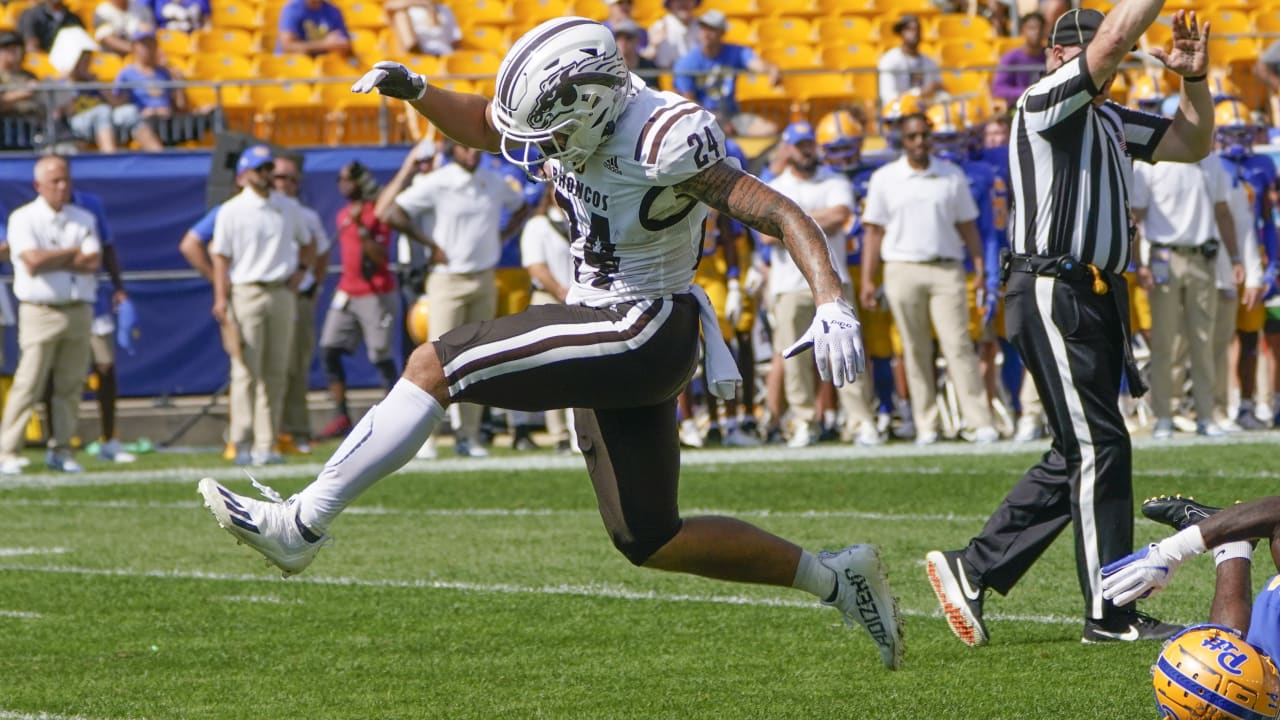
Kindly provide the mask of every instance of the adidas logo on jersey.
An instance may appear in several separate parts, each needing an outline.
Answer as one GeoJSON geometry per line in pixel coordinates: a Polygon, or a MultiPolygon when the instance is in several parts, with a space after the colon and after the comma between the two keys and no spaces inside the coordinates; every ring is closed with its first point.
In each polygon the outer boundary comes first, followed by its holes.
{"type": "Polygon", "coordinates": [[[605,160],[603,164],[606,169],[618,175],[622,175],[621,169],[619,168],[617,156],[610,156],[605,160]]]}

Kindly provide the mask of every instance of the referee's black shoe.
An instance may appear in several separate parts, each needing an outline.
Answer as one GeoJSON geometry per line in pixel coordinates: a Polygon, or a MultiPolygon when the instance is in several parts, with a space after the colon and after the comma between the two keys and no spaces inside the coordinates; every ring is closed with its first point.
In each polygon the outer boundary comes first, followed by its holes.
{"type": "Polygon", "coordinates": [[[1141,507],[1142,515],[1149,519],[1169,526],[1179,531],[1196,524],[1222,509],[1200,503],[1189,497],[1175,496],[1158,496],[1145,500],[1141,507]]]}
{"type": "Polygon", "coordinates": [[[927,576],[941,607],[944,616],[954,634],[967,645],[975,647],[987,644],[989,637],[983,621],[983,605],[985,588],[977,574],[964,558],[963,550],[929,551],[926,556],[926,568],[927,576]]]}
{"type": "Polygon", "coordinates": [[[1086,619],[1081,641],[1084,645],[1113,642],[1164,641],[1183,630],[1185,626],[1161,622],[1157,619],[1137,611],[1113,620],[1086,619]]]}

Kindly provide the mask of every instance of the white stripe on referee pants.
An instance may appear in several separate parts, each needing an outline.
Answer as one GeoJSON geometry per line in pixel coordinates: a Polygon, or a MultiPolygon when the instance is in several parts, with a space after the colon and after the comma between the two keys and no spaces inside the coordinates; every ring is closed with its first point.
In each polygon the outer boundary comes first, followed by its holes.
{"type": "Polygon", "coordinates": [[[1081,454],[1078,504],[1080,509],[1080,531],[1084,547],[1085,562],[1090,584],[1090,618],[1102,618],[1103,601],[1100,584],[1100,566],[1094,500],[1096,477],[1096,457],[1091,433],[1080,396],[1076,389],[1065,340],[1052,318],[1054,278],[1041,276],[1036,278],[1035,287],[1036,304],[1057,365],[1061,387],[1060,392],[1066,403],[1072,426],[1081,454]]]}
{"type": "MultiPolygon", "coordinates": [[[[643,344],[659,331],[671,314],[674,303],[670,297],[665,297],[657,315],[650,320],[642,332],[634,337],[610,342],[581,345],[563,345],[532,355],[515,359],[462,375],[457,382],[450,385],[450,395],[456,395],[471,384],[496,377],[564,360],[591,358],[619,354],[643,344]]],[[[608,332],[622,333],[637,323],[654,302],[647,300],[639,302],[620,320],[573,324],[548,325],[510,338],[481,345],[465,351],[443,368],[446,377],[474,361],[553,338],[564,338],[608,332]]]]}

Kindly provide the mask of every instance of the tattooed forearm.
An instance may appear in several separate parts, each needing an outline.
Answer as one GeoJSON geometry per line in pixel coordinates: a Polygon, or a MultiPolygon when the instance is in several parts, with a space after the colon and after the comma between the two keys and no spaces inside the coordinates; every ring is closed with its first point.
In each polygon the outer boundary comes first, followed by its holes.
{"type": "Polygon", "coordinates": [[[764,234],[780,238],[810,285],[817,302],[824,303],[841,297],[840,280],[833,267],[825,236],[814,220],[792,201],[748,174],[721,161],[675,187],[676,192],[690,196],[764,234]]]}

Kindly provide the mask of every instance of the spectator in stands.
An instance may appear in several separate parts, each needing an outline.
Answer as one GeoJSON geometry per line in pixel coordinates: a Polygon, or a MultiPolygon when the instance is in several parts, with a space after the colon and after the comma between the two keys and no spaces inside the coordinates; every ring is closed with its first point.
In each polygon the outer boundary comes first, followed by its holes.
{"type": "Polygon", "coordinates": [[[396,284],[389,264],[393,247],[391,228],[376,217],[377,184],[369,170],[359,162],[353,161],[340,168],[337,179],[339,192],[348,202],[337,214],[338,242],[342,269],[336,293],[325,317],[320,341],[322,362],[337,414],[318,436],[322,438],[342,437],[351,430],[353,423],[346,396],[346,377],[342,358],[355,352],[363,339],[368,358],[377,370],[384,389],[390,389],[398,377],[392,346],[395,310],[397,306],[396,284]]]}
{"type": "Polygon", "coordinates": [[[122,56],[127,55],[132,51],[132,37],[143,29],[154,27],[156,21],[151,6],[143,0],[104,0],[94,11],[94,39],[106,50],[122,56]]]}
{"type": "Polygon", "coordinates": [[[154,15],[156,26],[163,29],[189,33],[210,28],[212,10],[209,0],[155,0],[154,15]]]}
{"type": "MultiPolygon", "coordinates": [[[[23,68],[24,49],[21,36],[11,31],[0,31],[0,85],[23,85],[34,84],[39,81],[33,74],[23,68]]],[[[29,88],[17,87],[0,92],[0,117],[6,118],[15,117],[32,119],[42,117],[44,107],[36,90],[29,88]]]]}
{"type": "Polygon", "coordinates": [[[449,7],[433,0],[389,0],[383,5],[390,18],[399,43],[405,51],[436,56],[446,56],[457,50],[462,38],[462,33],[455,16],[449,7]]]}
{"type": "Polygon", "coordinates": [[[676,62],[690,51],[696,43],[694,28],[696,8],[700,5],[700,0],[664,0],[664,6],[668,12],[651,26],[648,33],[649,45],[645,48],[646,52],[659,67],[665,69],[673,67],[676,62]]]}
{"type": "Polygon", "coordinates": [[[127,96],[95,89],[74,89],[74,84],[84,82],[96,83],[101,81],[91,71],[92,52],[98,47],[82,28],[61,33],[50,59],[59,71],[64,73],[62,80],[69,88],[52,92],[52,102],[55,114],[65,121],[74,139],[86,142],[95,142],[100,152],[111,153],[119,150],[119,139],[132,137],[144,151],[160,151],[163,146],[153,128],[144,122],[139,108],[131,102],[127,96]],[[76,57],[76,48],[80,51],[70,68],[57,67],[62,58],[76,57]],[[68,52],[62,52],[65,44],[72,44],[68,52]]]}
{"type": "Polygon", "coordinates": [[[728,20],[721,10],[708,10],[698,18],[697,41],[692,49],[677,61],[673,68],[675,73],[674,86],[676,91],[714,113],[732,118],[737,132],[744,135],[768,134],[767,132],[751,126],[750,119],[739,118],[739,108],[736,98],[736,80],[739,72],[766,73],[771,83],[778,85],[781,80],[779,68],[761,58],[750,48],[723,42],[728,20]]]}
{"type": "Polygon", "coordinates": [[[233,419],[242,408],[251,408],[252,450],[247,437],[232,437],[238,446],[234,460],[237,465],[263,465],[284,462],[275,449],[282,413],[288,362],[296,318],[295,294],[308,276],[304,269],[314,263],[314,249],[295,201],[271,190],[275,159],[267,147],[259,145],[244,150],[237,162],[237,179],[244,190],[224,203],[215,218],[214,235],[209,247],[213,265],[214,294],[213,315],[220,325],[233,327],[243,368],[232,372],[233,419]]]}
{"type": "Polygon", "coordinates": [[[1008,51],[999,60],[999,69],[995,72],[992,83],[992,97],[1004,99],[1011,108],[1027,88],[1039,80],[1044,73],[1045,64],[1044,33],[1044,18],[1039,12],[1033,12],[1021,17],[1020,22],[1023,45],[1008,51]]]}
{"type": "Polygon", "coordinates": [[[67,473],[82,471],[74,457],[71,440],[77,426],[80,393],[90,358],[92,306],[96,290],[95,274],[100,267],[101,245],[93,214],[71,203],[71,178],[66,159],[54,156],[39,159],[34,168],[36,199],[12,212],[8,220],[7,236],[14,265],[14,293],[19,301],[18,343],[21,353],[0,422],[0,474],[20,474],[22,465],[18,453],[24,442],[26,429],[36,403],[47,383],[52,383],[50,468],[67,473]]]}
{"type": "Polygon", "coordinates": [[[635,36],[641,51],[646,49],[649,42],[648,33],[639,27],[632,14],[634,4],[634,0],[604,0],[607,7],[607,18],[603,21],[604,25],[616,34],[619,25],[629,23],[637,25],[638,34],[635,36]]]}
{"type": "Polygon", "coordinates": [[[168,118],[186,109],[185,95],[180,91],[162,85],[174,79],[169,69],[160,64],[155,32],[149,28],[145,28],[132,35],[132,62],[121,69],[115,80],[116,92],[138,107],[143,118],[168,118]]]}
{"type": "Polygon", "coordinates": [[[1258,59],[1255,70],[1257,76],[1265,85],[1269,94],[1274,95],[1280,93],[1280,40],[1269,45],[1258,59]]]}
{"type": "Polygon", "coordinates": [[[658,66],[650,59],[641,54],[643,31],[638,24],[631,20],[622,20],[614,24],[612,28],[617,46],[629,70],[641,75],[650,87],[658,90],[658,66]]]}
{"type": "Polygon", "coordinates": [[[345,56],[351,53],[350,36],[340,9],[326,0],[290,0],[281,10],[278,26],[277,53],[300,53],[315,56],[331,52],[345,56]]]}
{"type": "MultiPolygon", "coordinates": [[[[439,245],[447,261],[436,265],[428,276],[426,291],[429,301],[429,340],[434,341],[448,331],[467,323],[494,319],[497,309],[496,268],[501,252],[501,238],[511,236],[510,228],[521,226],[529,213],[521,192],[499,174],[480,165],[481,151],[448,141],[444,154],[452,161],[439,169],[415,178],[412,184],[397,196],[380,218],[394,229],[429,246],[439,245]],[[434,233],[425,237],[415,218],[429,212],[435,215],[434,233]],[[498,225],[503,209],[511,212],[505,229],[498,225]]],[[[488,453],[479,443],[481,407],[462,403],[454,417],[456,438],[455,454],[468,457],[485,457],[488,453]]]]}
{"type": "Polygon", "coordinates": [[[297,202],[305,229],[315,250],[312,264],[304,269],[309,275],[300,285],[296,298],[296,323],[288,367],[281,430],[276,448],[283,454],[309,454],[311,437],[310,416],[307,400],[311,367],[315,346],[316,304],[315,295],[325,280],[332,243],[317,212],[301,201],[302,168],[300,160],[292,156],[283,155],[276,158],[273,180],[275,190],[297,202]]]}
{"type": "Polygon", "coordinates": [[[18,31],[22,36],[27,52],[38,53],[47,53],[51,51],[58,31],[65,27],[74,27],[85,28],[82,19],[70,10],[62,0],[45,0],[21,12],[18,22],[18,31]]]}
{"type": "Polygon", "coordinates": [[[894,100],[911,90],[917,90],[925,100],[942,88],[940,69],[937,62],[919,52],[921,37],[921,22],[916,16],[908,14],[900,17],[893,26],[893,30],[901,39],[903,44],[886,52],[878,62],[879,78],[879,93],[881,104],[886,106],[894,100]]]}

